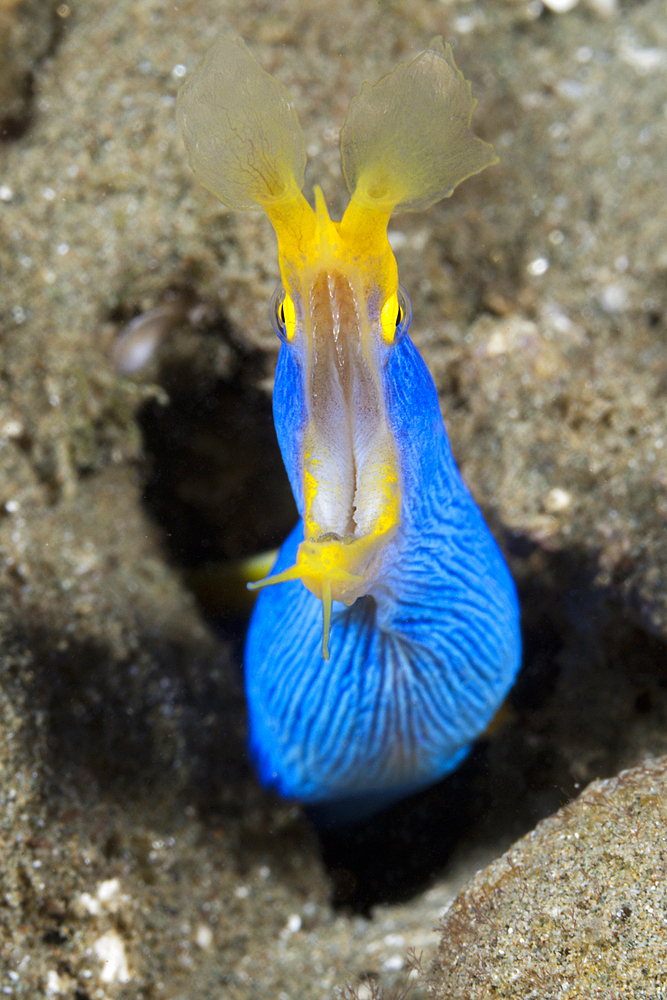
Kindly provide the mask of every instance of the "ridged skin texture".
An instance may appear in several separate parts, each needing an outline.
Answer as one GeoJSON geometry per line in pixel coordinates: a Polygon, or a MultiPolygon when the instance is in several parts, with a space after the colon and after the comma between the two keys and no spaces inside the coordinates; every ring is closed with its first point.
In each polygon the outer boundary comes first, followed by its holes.
{"type": "MultiPolygon", "coordinates": [[[[246,683],[253,755],[262,781],[286,797],[324,806],[328,821],[350,822],[441,778],[457,766],[494,715],[516,676],[520,660],[519,616],[515,588],[501,554],[454,463],[430,372],[408,336],[388,351],[380,374],[388,419],[399,457],[402,494],[400,528],[386,549],[382,569],[369,594],[350,606],[334,603],[328,663],[322,659],[322,604],[298,581],[278,584],[261,591],[251,619],[246,648],[246,683]]],[[[276,375],[273,410],[281,449],[298,503],[302,509],[300,444],[305,420],[301,369],[294,349],[282,345],[276,375]]],[[[281,548],[274,572],[293,566],[304,528],[301,521],[281,548]]]]}

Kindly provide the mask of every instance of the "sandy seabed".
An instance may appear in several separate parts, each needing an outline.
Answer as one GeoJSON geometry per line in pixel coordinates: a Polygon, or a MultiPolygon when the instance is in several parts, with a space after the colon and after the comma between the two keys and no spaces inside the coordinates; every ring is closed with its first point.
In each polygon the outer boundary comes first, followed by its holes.
{"type": "Polygon", "coordinates": [[[124,0],[114,3],[0,0],[0,734],[0,991],[16,998],[327,998],[348,981],[362,997],[410,983],[416,996],[664,997],[666,993],[664,763],[642,764],[667,753],[667,230],[663,184],[667,147],[667,25],[661,0],[602,9],[600,2],[557,14],[534,2],[251,2],[124,0]],[[177,88],[220,31],[243,36],[262,65],[288,86],[297,107],[310,157],[305,191],[321,183],[335,218],[346,204],[336,141],[351,96],[442,34],[478,98],[474,124],[501,160],[424,214],[397,216],[390,224],[400,275],[414,306],[413,336],[434,374],[457,460],[510,561],[522,598],[526,663],[504,722],[451,779],[347,836],[316,837],[297,808],[263,793],[246,757],[241,655],[245,608],[213,609],[200,569],[278,544],[296,517],[271,424],[270,391],[277,346],[266,311],[279,275],[273,233],[263,216],[231,214],[198,185],[189,170],[174,117],[177,88]],[[171,318],[149,363],[131,377],[118,373],[113,344],[131,318],[161,306],[171,318]],[[639,764],[631,776],[594,787],[470,885],[447,912],[441,944],[438,921],[468,877],[588,785],[639,764]],[[408,950],[422,954],[423,975],[409,972],[408,950]]]}

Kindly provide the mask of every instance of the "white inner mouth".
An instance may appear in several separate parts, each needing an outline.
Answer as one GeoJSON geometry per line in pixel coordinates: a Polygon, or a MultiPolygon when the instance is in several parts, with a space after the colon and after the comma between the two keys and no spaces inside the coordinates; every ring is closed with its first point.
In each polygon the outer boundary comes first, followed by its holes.
{"type": "Polygon", "coordinates": [[[392,437],[387,426],[379,372],[372,344],[373,331],[360,308],[358,298],[348,281],[337,272],[322,272],[311,285],[308,301],[311,342],[307,379],[307,394],[310,422],[305,441],[306,468],[318,485],[311,501],[307,520],[320,526],[320,535],[332,535],[349,539],[362,537],[372,531],[382,512],[386,495],[386,476],[395,473],[395,454],[392,437]]]}

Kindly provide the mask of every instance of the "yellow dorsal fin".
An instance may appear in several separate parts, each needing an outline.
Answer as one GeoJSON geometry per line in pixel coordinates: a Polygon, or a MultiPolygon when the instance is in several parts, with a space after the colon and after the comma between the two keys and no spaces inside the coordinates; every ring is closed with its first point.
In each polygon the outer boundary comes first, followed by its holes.
{"type": "Polygon", "coordinates": [[[339,224],[331,221],[323,192],[319,185],[314,186],[316,227],[314,235],[316,244],[312,247],[313,259],[321,259],[325,261],[332,257],[337,257],[340,252],[339,224]]]}
{"type": "Polygon", "coordinates": [[[374,85],[364,84],[361,93],[351,102],[341,134],[341,155],[344,175],[354,203],[384,212],[420,210],[449,195],[460,182],[497,160],[491,145],[474,136],[470,129],[471,116],[476,103],[469,84],[456,66],[450,45],[444,46],[441,38],[435,38],[428,49],[408,65],[402,64],[374,85]]]}

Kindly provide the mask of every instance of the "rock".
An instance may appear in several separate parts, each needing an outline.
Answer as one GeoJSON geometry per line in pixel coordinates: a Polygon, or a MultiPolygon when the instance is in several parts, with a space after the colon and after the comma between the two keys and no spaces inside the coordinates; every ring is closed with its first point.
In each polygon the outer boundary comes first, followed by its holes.
{"type": "Polygon", "coordinates": [[[667,986],[667,902],[664,889],[667,878],[667,757],[621,773],[617,778],[593,782],[577,799],[546,820],[489,867],[475,875],[444,915],[440,948],[431,975],[435,1000],[480,1000],[495,996],[516,1000],[539,996],[541,1000],[551,1000],[565,995],[606,998],[628,996],[642,1000],[662,996],[667,986]]]}

